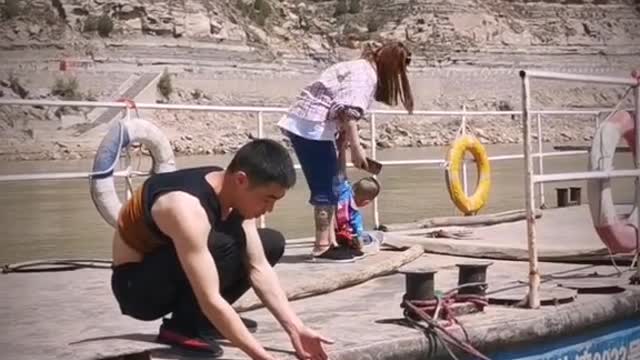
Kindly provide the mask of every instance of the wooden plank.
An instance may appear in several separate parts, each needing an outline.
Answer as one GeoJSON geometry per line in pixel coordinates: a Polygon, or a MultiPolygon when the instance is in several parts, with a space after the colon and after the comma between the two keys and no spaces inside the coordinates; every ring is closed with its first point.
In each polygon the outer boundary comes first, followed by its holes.
{"type": "MultiPolygon", "coordinates": [[[[588,145],[555,145],[554,144],[553,149],[557,151],[590,151],[592,146],[588,145]]],[[[631,152],[630,148],[627,146],[619,146],[615,149],[617,153],[627,153],[631,152]]]]}
{"type": "MultiPolygon", "coordinates": [[[[404,265],[413,261],[420,257],[425,252],[421,246],[417,245],[400,252],[382,252],[374,256],[369,256],[367,265],[355,271],[343,272],[328,272],[316,277],[311,281],[284,284],[288,300],[296,300],[328,293],[365,282],[374,278],[391,274],[404,265]]],[[[264,306],[258,297],[253,293],[252,296],[244,296],[234,308],[240,312],[256,309],[264,306]]]]}
{"type": "MultiPolygon", "coordinates": [[[[501,212],[490,214],[485,214],[470,216],[459,216],[443,217],[427,218],[410,223],[386,224],[379,225],[380,230],[385,231],[399,231],[413,229],[425,229],[437,227],[458,226],[486,226],[523,220],[527,217],[525,210],[511,210],[509,211],[501,212]]],[[[539,209],[535,213],[536,218],[540,218],[543,214],[539,209]]]]}
{"type": "MultiPolygon", "coordinates": [[[[81,135],[102,124],[108,123],[118,116],[124,111],[120,108],[107,108],[94,122],[87,124],[79,124],[76,126],[77,130],[77,135],[81,135]]],[[[128,99],[133,99],[161,74],[159,73],[145,73],[133,83],[121,96],[121,98],[128,99]]],[[[132,111],[132,116],[135,116],[135,111],[132,111]]]]}

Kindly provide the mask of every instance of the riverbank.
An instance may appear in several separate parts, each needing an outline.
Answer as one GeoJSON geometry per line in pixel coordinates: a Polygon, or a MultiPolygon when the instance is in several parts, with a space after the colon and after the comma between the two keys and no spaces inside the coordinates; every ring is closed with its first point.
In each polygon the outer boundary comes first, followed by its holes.
{"type": "MultiPolygon", "coordinates": [[[[98,145],[107,130],[107,124],[98,125],[91,122],[95,117],[90,109],[0,106],[0,161],[31,160],[51,160],[93,158],[98,145]]],[[[470,111],[518,111],[520,107],[519,79],[516,70],[500,69],[437,69],[433,68],[411,74],[417,110],[459,111],[464,107],[470,111]]],[[[156,100],[164,103],[239,106],[274,106],[286,109],[295,98],[300,88],[313,79],[313,74],[304,73],[277,75],[266,71],[248,74],[236,72],[206,73],[197,75],[186,71],[171,74],[173,91],[168,99],[156,100]]],[[[257,136],[257,114],[175,111],[145,111],[141,116],[155,124],[167,135],[177,156],[221,154],[232,152],[248,140],[257,136]]],[[[454,139],[461,123],[461,116],[440,117],[376,115],[377,145],[379,149],[400,148],[418,148],[446,146],[454,139]]],[[[624,94],[624,89],[570,84],[542,83],[533,88],[533,106],[540,110],[613,108],[624,94]]],[[[595,117],[590,115],[570,116],[547,116],[542,117],[543,123],[542,136],[544,144],[556,144],[589,145],[595,131],[595,117]]],[[[470,129],[485,144],[521,144],[521,123],[518,115],[467,117],[470,129]]],[[[79,71],[72,76],[78,80],[79,92],[84,94],[93,92],[96,84],[104,84],[104,89],[113,89],[123,82],[120,76],[109,77],[111,73],[89,72],[79,71]]],[[[25,87],[30,93],[28,99],[55,99],[46,86],[59,75],[43,72],[34,72],[25,87]],[[35,78],[46,73],[47,77],[35,78]]],[[[286,142],[275,125],[281,114],[264,114],[264,135],[286,142]]],[[[361,138],[368,148],[370,143],[369,125],[362,122],[361,138]]],[[[112,101],[113,90],[96,96],[91,100],[112,101]]],[[[18,97],[10,88],[4,87],[5,98],[18,97]]],[[[390,109],[376,104],[375,109],[390,109]]]]}

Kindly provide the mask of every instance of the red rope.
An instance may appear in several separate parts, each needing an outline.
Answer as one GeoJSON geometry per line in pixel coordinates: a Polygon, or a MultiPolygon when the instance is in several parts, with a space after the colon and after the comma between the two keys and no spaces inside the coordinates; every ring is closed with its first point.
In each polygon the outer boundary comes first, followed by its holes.
{"type": "Polygon", "coordinates": [[[487,360],[491,360],[477,350],[470,344],[466,330],[458,320],[455,315],[455,308],[472,304],[478,311],[482,311],[488,304],[486,297],[478,295],[461,295],[455,290],[447,293],[444,297],[426,301],[416,300],[404,300],[401,307],[405,309],[405,318],[415,324],[415,319],[419,319],[427,323],[431,328],[435,328],[436,333],[445,346],[449,345],[453,345],[468,353],[476,358],[487,360]],[[459,339],[450,332],[447,328],[456,323],[465,334],[466,340],[459,339]],[[444,320],[447,325],[440,325],[444,320]]]}
{"type": "Polygon", "coordinates": [[[455,308],[471,304],[475,306],[478,311],[482,311],[488,304],[488,302],[484,296],[472,295],[460,295],[456,294],[452,296],[446,296],[441,299],[422,301],[417,300],[411,301],[411,304],[420,309],[434,319],[436,309],[440,308],[437,320],[444,320],[449,323],[445,326],[449,326],[456,321],[455,316],[455,308]]]}
{"type": "Polygon", "coordinates": [[[136,116],[140,117],[139,116],[139,114],[137,106],[134,100],[128,99],[130,98],[121,98],[116,101],[118,102],[123,102],[125,103],[127,108],[135,110],[136,116]]]}

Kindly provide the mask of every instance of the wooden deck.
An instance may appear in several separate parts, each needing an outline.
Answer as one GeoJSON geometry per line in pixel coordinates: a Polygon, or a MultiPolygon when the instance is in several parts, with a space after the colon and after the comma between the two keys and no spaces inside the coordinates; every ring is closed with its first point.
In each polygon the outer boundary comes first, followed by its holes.
{"type": "MultiPolygon", "coordinates": [[[[416,229],[395,232],[391,238],[390,243],[408,246],[414,244],[422,245],[427,252],[449,255],[509,260],[528,260],[528,255],[526,222],[522,221],[516,221],[487,226],[465,227],[465,237],[456,239],[433,237],[433,232],[442,229],[455,234],[460,227],[446,228],[416,229]]],[[[544,211],[543,216],[536,220],[536,226],[538,253],[540,259],[548,261],[577,261],[608,260],[610,255],[606,248],[599,238],[592,225],[589,209],[587,205],[556,208],[544,211]]],[[[620,206],[618,212],[623,213],[632,211],[630,206],[620,206]]],[[[626,258],[622,254],[616,258],[626,258]]]]}
{"type": "MultiPolygon", "coordinates": [[[[110,291],[110,269],[82,269],[74,271],[50,273],[13,273],[0,276],[0,345],[5,359],[105,359],[148,351],[152,359],[188,359],[184,355],[154,341],[160,321],[142,322],[121,315],[110,291]]],[[[376,278],[361,284],[326,294],[293,301],[293,306],[305,323],[334,339],[336,343],[328,347],[331,359],[424,359],[426,353],[442,351],[421,332],[400,324],[402,313],[400,306],[405,289],[404,275],[395,273],[376,278]]],[[[621,277],[592,278],[580,281],[596,284],[614,284],[626,290],[615,294],[579,294],[575,300],[567,304],[547,306],[534,310],[491,305],[483,313],[461,316],[460,320],[468,332],[472,343],[483,351],[490,351],[523,342],[535,342],[551,336],[558,337],[577,333],[583,329],[623,319],[640,318],[640,286],[628,285],[631,272],[625,272],[621,277]]],[[[282,263],[277,266],[283,285],[289,290],[315,284],[320,280],[375,268],[379,262],[388,262],[402,255],[397,251],[385,251],[354,264],[312,264],[304,262],[312,244],[309,240],[290,241],[282,263]]],[[[269,312],[262,308],[247,312],[243,315],[259,321],[257,339],[279,359],[295,359],[290,342],[269,312]]],[[[489,292],[510,288],[525,297],[528,264],[522,261],[494,260],[488,271],[489,292]]],[[[474,261],[470,258],[426,253],[413,263],[436,269],[436,289],[446,290],[456,286],[458,277],[457,263],[474,261]]],[[[578,230],[588,232],[589,223],[577,209],[569,210],[581,221],[571,222],[560,216],[542,217],[549,220],[539,223],[542,228],[551,227],[554,231],[541,230],[540,235],[551,234],[575,247],[583,241],[578,230]]],[[[540,267],[542,275],[559,274],[563,276],[612,275],[617,273],[612,266],[541,262],[540,267]]],[[[483,236],[473,241],[499,245],[501,236],[512,232],[513,241],[519,241],[521,222],[493,229],[495,240],[491,239],[492,229],[473,229],[483,236]]],[[[247,359],[242,353],[229,344],[224,344],[225,352],[223,359],[247,359]]],[[[567,280],[546,278],[543,289],[558,288],[567,280]]],[[[239,303],[244,306],[255,301],[250,292],[239,303]]],[[[588,248],[595,244],[586,244],[575,249],[588,248]]],[[[547,210],[546,215],[558,210],[547,210]]]]}

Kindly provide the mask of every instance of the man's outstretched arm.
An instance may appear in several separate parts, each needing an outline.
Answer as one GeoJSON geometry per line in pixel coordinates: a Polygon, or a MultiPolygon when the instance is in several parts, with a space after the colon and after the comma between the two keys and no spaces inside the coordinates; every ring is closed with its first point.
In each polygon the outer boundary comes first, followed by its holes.
{"type": "Polygon", "coordinates": [[[274,359],[271,355],[264,349],[250,333],[233,308],[220,294],[218,273],[212,256],[208,248],[208,238],[211,228],[205,211],[201,206],[197,198],[185,193],[176,192],[164,195],[155,203],[152,209],[152,215],[161,231],[169,236],[173,240],[179,260],[194,292],[199,305],[205,315],[226,338],[246,353],[253,359],[274,359]]]}
{"type": "Polygon", "coordinates": [[[289,302],[274,270],[266,259],[254,218],[243,223],[247,244],[247,264],[251,282],[256,293],[265,305],[275,317],[289,335],[297,354],[303,359],[327,359],[327,355],[321,343],[332,343],[333,341],[325,338],[305,326],[291,307],[289,302]]]}

